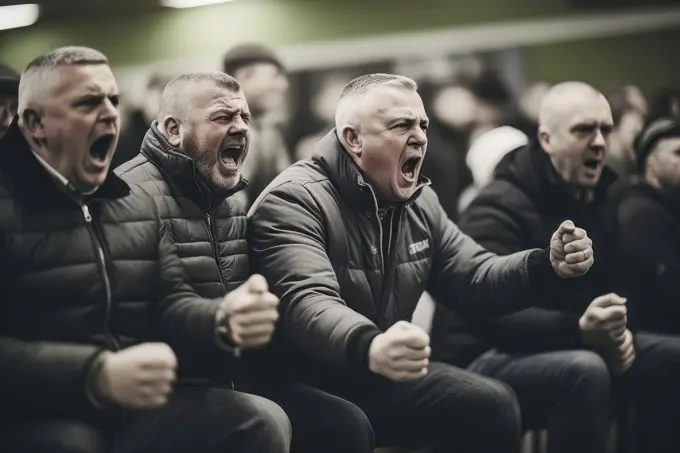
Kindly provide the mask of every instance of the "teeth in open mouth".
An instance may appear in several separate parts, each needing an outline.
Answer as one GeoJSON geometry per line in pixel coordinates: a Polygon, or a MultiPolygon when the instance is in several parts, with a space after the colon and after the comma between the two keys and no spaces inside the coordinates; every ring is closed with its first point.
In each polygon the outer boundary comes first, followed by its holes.
{"type": "Polygon", "coordinates": [[[243,146],[230,146],[225,148],[222,152],[220,156],[221,160],[228,166],[236,166],[239,160],[243,150],[243,146]]]}
{"type": "Polygon", "coordinates": [[[417,166],[420,161],[420,157],[413,157],[406,160],[402,166],[402,171],[405,176],[410,179],[414,178],[417,166]]]}

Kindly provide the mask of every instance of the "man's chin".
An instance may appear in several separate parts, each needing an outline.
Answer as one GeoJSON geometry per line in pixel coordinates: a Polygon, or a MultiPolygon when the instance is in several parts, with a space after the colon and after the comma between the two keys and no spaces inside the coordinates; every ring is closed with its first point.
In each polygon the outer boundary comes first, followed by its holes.
{"type": "Polygon", "coordinates": [[[106,175],[100,177],[96,177],[82,178],[84,179],[75,183],[71,183],[76,189],[79,192],[85,195],[91,194],[97,191],[97,189],[103,185],[106,179],[106,175]]]}

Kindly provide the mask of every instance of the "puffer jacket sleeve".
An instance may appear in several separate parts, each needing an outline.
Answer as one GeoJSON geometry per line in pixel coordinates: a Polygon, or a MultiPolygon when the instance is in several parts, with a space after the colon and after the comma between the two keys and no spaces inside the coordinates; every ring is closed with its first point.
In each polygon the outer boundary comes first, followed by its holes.
{"type": "MultiPolygon", "coordinates": [[[[178,255],[177,247],[168,231],[167,225],[155,214],[153,221],[157,231],[158,245],[159,290],[152,312],[153,337],[170,345],[178,357],[180,373],[192,375],[202,371],[208,372],[224,366],[225,352],[218,344],[216,320],[220,299],[206,299],[199,296],[190,284],[182,262],[178,255]]],[[[149,209],[157,213],[151,197],[140,195],[140,202],[149,203],[149,209]]]]}
{"type": "MultiPolygon", "coordinates": [[[[80,414],[85,410],[93,408],[86,394],[86,378],[89,367],[100,351],[95,346],[54,342],[26,341],[8,336],[4,327],[0,327],[0,406],[8,413],[26,413],[36,415],[43,413],[56,414],[80,414]]],[[[11,292],[11,264],[7,260],[4,237],[0,237],[0,294],[3,298],[11,292]]]]}
{"type": "Polygon", "coordinates": [[[433,191],[427,189],[421,197],[431,225],[435,247],[433,270],[428,283],[428,291],[437,300],[449,306],[465,317],[476,320],[481,320],[500,316],[526,308],[535,297],[536,289],[529,274],[540,275],[550,267],[548,256],[541,250],[522,251],[505,256],[499,256],[486,250],[458,228],[446,215],[433,191]]]}
{"type": "MultiPolygon", "coordinates": [[[[496,346],[508,351],[519,352],[531,352],[560,349],[573,349],[583,347],[578,323],[581,313],[548,308],[552,305],[559,305],[557,299],[560,293],[572,297],[577,296],[567,280],[561,284],[557,283],[541,289],[540,294],[532,305],[538,305],[492,320],[482,326],[482,332],[496,346]]],[[[501,181],[493,182],[499,188],[488,194],[483,193],[464,213],[461,217],[460,225],[462,230],[469,233],[477,242],[491,252],[501,255],[516,253],[526,248],[524,239],[528,234],[523,228],[519,215],[532,208],[529,202],[522,193],[501,181]],[[507,194],[502,200],[495,194],[507,194]]],[[[544,280],[549,280],[551,276],[544,276],[544,280]]]]}
{"type": "Polygon", "coordinates": [[[366,370],[370,343],[381,331],[372,321],[347,306],[341,297],[339,285],[333,266],[327,254],[324,220],[319,207],[305,186],[295,182],[287,182],[274,188],[258,200],[249,213],[249,237],[251,249],[251,262],[255,271],[263,275],[269,283],[271,291],[280,298],[281,328],[286,338],[296,347],[323,363],[339,367],[349,367],[366,370]]]}

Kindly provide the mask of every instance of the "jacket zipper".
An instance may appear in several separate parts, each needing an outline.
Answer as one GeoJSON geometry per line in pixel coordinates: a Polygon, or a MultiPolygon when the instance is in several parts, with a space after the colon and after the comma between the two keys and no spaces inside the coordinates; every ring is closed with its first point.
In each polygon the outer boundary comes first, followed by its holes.
{"type": "MultiPolygon", "coordinates": [[[[227,291],[227,287],[223,277],[221,269],[219,265],[219,256],[217,248],[217,244],[214,237],[212,229],[212,216],[210,212],[205,214],[208,227],[209,240],[210,240],[220,280],[220,281],[225,292],[227,291]]],[[[241,354],[241,348],[237,347],[233,347],[233,352],[235,357],[239,358],[241,354]]],[[[230,386],[232,390],[236,389],[235,380],[230,380],[230,386]]]]}
{"type": "Polygon", "coordinates": [[[86,204],[81,204],[84,219],[88,227],[91,239],[96,251],[98,262],[98,267],[103,278],[105,288],[106,310],[105,323],[104,327],[107,338],[110,342],[113,350],[119,351],[120,347],[115,337],[111,332],[110,323],[112,304],[112,294],[106,259],[104,252],[102,243],[92,222],[92,217],[86,204]]]}
{"type": "Polygon", "coordinates": [[[379,232],[379,241],[378,248],[380,252],[380,257],[381,271],[384,276],[385,270],[384,260],[383,241],[383,233],[382,222],[379,215],[378,203],[377,198],[373,189],[370,185],[365,183],[362,178],[359,181],[361,185],[368,187],[370,191],[373,198],[375,211],[375,217],[378,222],[379,232]]]}
{"type": "Polygon", "coordinates": [[[212,227],[212,216],[210,212],[205,214],[207,220],[209,240],[210,240],[212,249],[218,272],[221,284],[225,292],[227,290],[227,286],[224,280],[221,269],[219,263],[219,256],[217,246],[213,232],[212,227]]]}

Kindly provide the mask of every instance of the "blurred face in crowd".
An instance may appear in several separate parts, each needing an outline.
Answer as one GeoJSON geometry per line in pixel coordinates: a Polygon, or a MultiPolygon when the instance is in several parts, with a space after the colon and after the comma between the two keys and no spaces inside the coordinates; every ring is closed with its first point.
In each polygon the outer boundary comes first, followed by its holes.
{"type": "Polygon", "coordinates": [[[268,113],[281,107],[285,100],[289,86],[289,82],[287,77],[283,71],[276,65],[269,63],[255,63],[239,69],[233,75],[240,83],[254,114],[258,115],[268,113]]]}
{"type": "Polygon", "coordinates": [[[204,182],[214,194],[224,194],[234,188],[241,180],[241,166],[248,152],[250,111],[242,90],[235,92],[205,81],[187,85],[187,106],[182,118],[168,117],[164,118],[164,128],[170,142],[194,161],[198,172],[204,182]]]}
{"type": "Polygon", "coordinates": [[[18,107],[16,95],[9,95],[0,93],[0,139],[5,135],[11,124],[17,112],[17,107],[18,107]]]}
{"type": "Polygon", "coordinates": [[[388,202],[406,201],[413,195],[416,188],[427,145],[426,130],[429,122],[421,99],[416,91],[409,91],[389,85],[382,85],[374,88],[354,101],[361,103],[357,117],[357,126],[344,126],[341,131],[348,148],[358,166],[365,174],[381,199],[388,202]]]}
{"type": "Polygon", "coordinates": [[[540,105],[544,97],[550,89],[550,85],[546,82],[535,82],[526,89],[522,94],[518,102],[520,110],[525,117],[531,121],[538,122],[540,105]]]}
{"type": "Polygon", "coordinates": [[[619,122],[616,126],[615,133],[618,144],[625,158],[631,161],[635,161],[634,149],[635,139],[643,130],[645,120],[643,114],[636,110],[629,110],[621,116],[619,122]]]}
{"type": "Polygon", "coordinates": [[[613,121],[610,108],[604,96],[589,88],[581,88],[577,86],[548,94],[541,111],[541,124],[539,128],[539,136],[542,147],[549,155],[554,168],[564,181],[577,188],[592,188],[597,184],[602,172],[610,134],[613,128],[613,121]]]}
{"type": "Polygon", "coordinates": [[[478,111],[478,101],[469,89],[458,86],[449,86],[440,90],[434,98],[432,107],[435,117],[443,123],[455,130],[463,131],[469,129],[476,119],[478,111]]]}
{"type": "Polygon", "coordinates": [[[109,66],[103,64],[91,65],[60,65],[42,78],[41,96],[25,109],[22,114],[23,129],[27,131],[35,151],[76,188],[84,193],[90,193],[104,183],[119,137],[119,114],[118,109],[119,89],[109,66]]]}
{"type": "Polygon", "coordinates": [[[660,140],[648,158],[646,169],[646,178],[653,186],[663,191],[674,195],[675,196],[680,196],[680,136],[660,140]]]}

